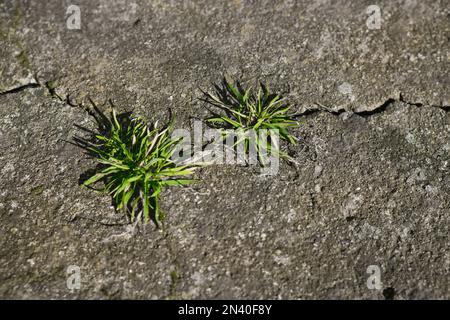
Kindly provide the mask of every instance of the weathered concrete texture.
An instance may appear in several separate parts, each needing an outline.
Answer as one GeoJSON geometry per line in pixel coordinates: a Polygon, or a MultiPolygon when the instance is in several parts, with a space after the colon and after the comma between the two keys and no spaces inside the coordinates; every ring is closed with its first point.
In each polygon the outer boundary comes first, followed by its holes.
{"type": "Polygon", "coordinates": [[[70,1],[4,1],[0,1],[0,93],[0,115],[0,298],[268,298],[449,298],[450,255],[448,249],[450,191],[449,158],[450,147],[449,96],[449,11],[445,1],[378,1],[383,20],[380,29],[371,30],[366,26],[368,1],[278,1],[223,1],[135,1],[136,6],[120,1],[81,1],[81,30],[67,30],[64,16],[70,1]],[[79,178],[96,164],[70,142],[80,131],[74,125],[93,128],[92,118],[76,104],[85,103],[89,97],[101,104],[111,98],[121,110],[131,110],[150,119],[166,118],[170,107],[175,114],[178,127],[188,127],[190,117],[202,117],[207,113],[197,98],[224,74],[246,81],[264,80],[286,95],[298,113],[317,109],[316,102],[329,108],[302,116],[303,127],[296,133],[301,143],[289,149],[297,164],[282,163],[278,176],[260,177],[252,167],[214,166],[202,169],[197,176],[202,180],[193,188],[174,188],[166,191],[161,203],[168,216],[164,232],[149,225],[134,237],[127,237],[126,219],[111,207],[111,199],[79,187],[79,178]],[[68,265],[81,266],[82,288],[71,293],[66,286],[68,265]],[[378,265],[382,273],[382,290],[367,289],[367,266],[378,265]],[[39,82],[38,88],[21,86],[39,82]]]}
{"type": "Polygon", "coordinates": [[[32,83],[37,83],[31,71],[32,67],[28,57],[28,53],[26,48],[17,34],[18,30],[17,29],[20,25],[22,21],[22,13],[18,6],[13,7],[7,6],[3,3],[0,3],[0,58],[0,93],[18,88],[18,87],[32,83]]]}
{"type": "MultiPolygon", "coordinates": [[[[81,11],[81,30],[69,30],[66,26],[66,10],[71,1],[33,1],[5,1],[6,15],[11,21],[2,34],[9,32],[21,43],[35,75],[42,82],[55,81],[62,96],[70,95],[73,101],[83,101],[88,94],[101,100],[111,97],[144,107],[149,105],[170,106],[186,112],[186,105],[198,96],[199,88],[207,88],[225,72],[237,78],[266,80],[290,95],[294,103],[306,108],[317,101],[335,109],[372,110],[390,98],[397,98],[401,92],[407,101],[436,105],[449,105],[448,87],[449,51],[448,35],[450,31],[449,10],[446,1],[381,1],[377,3],[381,10],[381,29],[369,29],[367,25],[369,15],[365,12],[372,1],[277,1],[259,1],[255,3],[244,1],[134,1],[134,5],[125,1],[78,1],[81,11]]],[[[2,85],[8,84],[8,80],[2,80],[2,85]]]]}

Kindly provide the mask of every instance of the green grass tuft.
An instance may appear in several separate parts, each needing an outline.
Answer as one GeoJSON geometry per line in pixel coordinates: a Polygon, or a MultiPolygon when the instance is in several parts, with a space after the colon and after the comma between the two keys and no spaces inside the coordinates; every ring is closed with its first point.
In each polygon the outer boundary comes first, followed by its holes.
{"type": "MultiPolygon", "coordinates": [[[[277,95],[271,94],[265,85],[260,83],[258,90],[256,94],[252,93],[252,88],[243,89],[238,83],[234,84],[224,79],[222,88],[216,86],[216,94],[206,93],[206,102],[218,108],[221,112],[211,112],[215,115],[205,120],[209,123],[212,124],[217,128],[228,129],[232,129],[239,132],[245,132],[249,130],[254,130],[257,134],[261,129],[270,130],[278,130],[279,137],[291,144],[295,144],[297,140],[289,131],[289,129],[299,127],[299,123],[295,120],[293,115],[289,113],[290,107],[277,95]]],[[[266,160],[263,155],[273,150],[271,141],[261,141],[258,134],[255,142],[259,161],[263,166],[266,160]]],[[[249,138],[239,139],[237,143],[244,143],[245,151],[248,152],[249,148],[249,138]]],[[[290,159],[286,152],[277,151],[276,155],[285,158],[290,159]]]]}
{"type": "Polygon", "coordinates": [[[99,170],[82,184],[88,186],[103,180],[104,186],[101,190],[111,195],[115,201],[117,209],[124,209],[130,216],[132,221],[143,215],[146,224],[151,216],[157,226],[166,217],[160,209],[159,200],[160,194],[166,186],[186,185],[191,183],[195,180],[184,178],[194,172],[196,165],[178,165],[170,159],[180,139],[175,140],[170,137],[172,128],[171,124],[163,128],[159,129],[156,124],[150,127],[145,120],[139,117],[129,118],[125,121],[119,121],[116,113],[113,108],[110,119],[102,114],[102,120],[108,124],[103,124],[103,128],[107,128],[104,133],[95,136],[96,143],[89,142],[86,148],[94,155],[101,166],[99,170]]]}

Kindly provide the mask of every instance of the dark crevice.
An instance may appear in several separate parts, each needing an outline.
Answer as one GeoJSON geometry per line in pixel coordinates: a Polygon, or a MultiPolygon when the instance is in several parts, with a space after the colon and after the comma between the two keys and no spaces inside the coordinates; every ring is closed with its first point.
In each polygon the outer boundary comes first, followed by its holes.
{"type": "MultiPolygon", "coordinates": [[[[46,89],[51,98],[55,99],[66,104],[71,107],[74,107],[79,108],[83,110],[95,118],[97,115],[94,109],[96,109],[96,105],[90,97],[89,101],[93,107],[91,107],[87,106],[82,103],[74,103],[70,101],[70,95],[66,93],[65,97],[61,97],[56,91],[56,88],[50,85],[49,81],[47,81],[43,87],[46,89]]],[[[112,104],[111,100],[109,102],[112,104]]]]}
{"type": "Polygon", "coordinates": [[[369,111],[364,111],[356,112],[354,113],[360,115],[358,116],[366,117],[381,113],[385,112],[388,107],[392,104],[396,102],[396,100],[392,98],[390,98],[385,101],[385,102],[374,109],[369,111]]]}
{"type": "Polygon", "coordinates": [[[40,87],[40,84],[36,83],[30,83],[18,87],[1,92],[0,91],[0,95],[4,95],[17,93],[25,90],[35,88],[40,87]]]}
{"type": "Polygon", "coordinates": [[[294,114],[294,117],[304,117],[318,113],[322,111],[323,110],[317,109],[308,109],[303,112],[296,114],[294,114]]]}
{"type": "Polygon", "coordinates": [[[335,115],[340,115],[346,112],[352,113],[364,117],[372,116],[373,115],[384,112],[388,106],[397,101],[396,99],[390,98],[372,110],[355,112],[356,111],[342,109],[334,110],[333,109],[317,103],[318,108],[308,109],[303,112],[293,115],[296,117],[304,117],[318,113],[322,112],[326,112],[335,115]]]}
{"type": "Polygon", "coordinates": [[[402,94],[400,94],[399,101],[411,106],[422,107],[423,107],[423,104],[422,103],[414,102],[410,102],[405,100],[402,94]]]}
{"type": "Polygon", "coordinates": [[[434,105],[432,106],[440,109],[444,111],[445,112],[450,112],[450,105],[441,105],[443,106],[438,105],[434,105]]]}
{"type": "MultiPolygon", "coordinates": [[[[396,102],[401,102],[410,106],[423,107],[424,103],[406,101],[400,92],[398,99],[390,98],[372,110],[362,111],[357,112],[350,110],[342,109],[335,110],[319,103],[315,103],[315,107],[293,115],[296,118],[301,117],[305,117],[319,113],[324,112],[339,116],[340,115],[346,112],[352,113],[364,117],[368,117],[385,112],[390,105],[396,102]]],[[[90,114],[92,113],[91,108],[85,106],[83,103],[75,104],[70,101],[69,94],[64,98],[57,94],[55,88],[49,85],[48,81],[43,85],[37,82],[29,83],[6,91],[0,92],[0,95],[4,95],[18,93],[28,89],[31,89],[41,87],[45,88],[50,96],[72,107],[78,107],[90,114]]],[[[450,105],[429,105],[432,107],[438,108],[446,112],[450,112],[450,105]]]]}
{"type": "MultiPolygon", "coordinates": [[[[389,106],[397,102],[405,103],[410,106],[423,107],[426,105],[419,102],[412,102],[405,100],[403,96],[400,94],[398,99],[393,98],[389,98],[381,104],[372,110],[362,111],[354,112],[356,111],[342,109],[336,110],[317,103],[315,108],[308,109],[303,112],[294,115],[294,117],[305,117],[316,114],[322,112],[329,113],[335,115],[340,115],[346,112],[352,113],[358,115],[362,117],[368,117],[385,112],[389,106]]],[[[446,112],[450,112],[450,105],[430,105],[430,107],[438,108],[446,112]]]]}
{"type": "MultiPolygon", "coordinates": [[[[400,97],[399,101],[404,103],[410,106],[422,107],[426,105],[425,104],[418,102],[414,102],[406,101],[400,93],[400,97]]],[[[436,105],[432,104],[433,105],[429,105],[434,108],[438,108],[444,111],[445,112],[450,112],[450,105],[446,105],[444,104],[440,105],[436,105]]]]}
{"type": "Polygon", "coordinates": [[[317,108],[308,109],[301,113],[295,114],[294,117],[299,117],[312,115],[317,113],[324,112],[330,113],[334,115],[339,115],[347,111],[344,109],[333,110],[333,109],[318,103],[316,103],[317,108]]]}

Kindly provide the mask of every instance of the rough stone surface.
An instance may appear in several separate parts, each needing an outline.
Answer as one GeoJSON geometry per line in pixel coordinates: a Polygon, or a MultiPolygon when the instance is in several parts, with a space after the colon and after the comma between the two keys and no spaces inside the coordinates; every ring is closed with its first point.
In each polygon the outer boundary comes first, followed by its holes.
{"type": "Polygon", "coordinates": [[[119,298],[158,299],[170,298],[379,299],[449,299],[450,255],[449,251],[450,201],[449,31],[449,9],[447,1],[376,1],[382,12],[381,30],[367,27],[369,1],[181,1],[77,1],[81,9],[81,31],[66,28],[66,10],[71,1],[0,1],[0,8],[0,298],[119,298]],[[173,188],[165,191],[161,206],[168,215],[163,232],[150,224],[129,238],[126,218],[112,208],[111,199],[80,187],[78,182],[96,163],[71,143],[81,127],[94,128],[91,116],[82,109],[90,97],[104,109],[109,98],[122,110],[131,110],[152,120],[167,119],[169,108],[176,116],[176,126],[188,128],[192,117],[204,117],[207,112],[198,98],[224,75],[249,82],[260,80],[268,82],[273,90],[284,94],[302,120],[302,128],[294,132],[301,142],[288,150],[297,163],[282,163],[277,176],[259,176],[252,167],[212,166],[198,171],[199,184],[189,188],[173,188]],[[66,270],[71,264],[81,267],[81,290],[68,291],[66,270]],[[369,290],[366,283],[370,264],[381,268],[382,290],[369,290]]]}

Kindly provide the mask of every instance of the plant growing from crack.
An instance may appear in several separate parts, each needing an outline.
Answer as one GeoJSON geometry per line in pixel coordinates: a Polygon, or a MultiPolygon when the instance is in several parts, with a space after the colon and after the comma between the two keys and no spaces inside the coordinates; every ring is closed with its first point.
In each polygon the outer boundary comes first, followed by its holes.
{"type": "Polygon", "coordinates": [[[295,144],[297,140],[289,131],[289,129],[299,127],[299,123],[294,119],[294,115],[289,113],[290,107],[278,95],[271,94],[266,86],[261,83],[256,94],[253,93],[251,86],[245,89],[238,83],[233,84],[224,78],[221,88],[216,86],[216,94],[204,92],[207,99],[203,100],[221,110],[219,112],[211,111],[213,116],[205,120],[215,127],[223,130],[225,139],[227,130],[231,129],[237,132],[244,133],[237,140],[234,146],[240,143],[244,143],[244,150],[247,154],[249,150],[251,142],[249,136],[245,132],[252,130],[257,133],[254,142],[260,164],[264,166],[267,160],[266,154],[271,153],[277,156],[291,160],[287,153],[281,151],[270,138],[266,141],[260,137],[259,132],[262,130],[276,130],[281,138],[291,144],[295,144]]]}
{"type": "Polygon", "coordinates": [[[164,213],[160,210],[159,199],[161,193],[165,187],[190,184],[195,180],[185,178],[192,174],[197,166],[189,164],[179,165],[170,159],[180,139],[171,139],[172,121],[164,128],[158,128],[157,122],[152,126],[148,125],[144,119],[140,117],[126,118],[119,121],[116,111],[113,109],[109,118],[101,113],[101,121],[97,118],[97,122],[102,124],[103,133],[95,135],[96,143],[83,141],[86,147],[97,160],[100,165],[100,169],[82,184],[88,186],[103,180],[104,186],[99,190],[106,192],[112,196],[116,205],[117,209],[122,209],[130,215],[132,221],[140,222],[143,214],[144,223],[148,223],[150,213],[157,227],[165,217],[164,213]]]}

